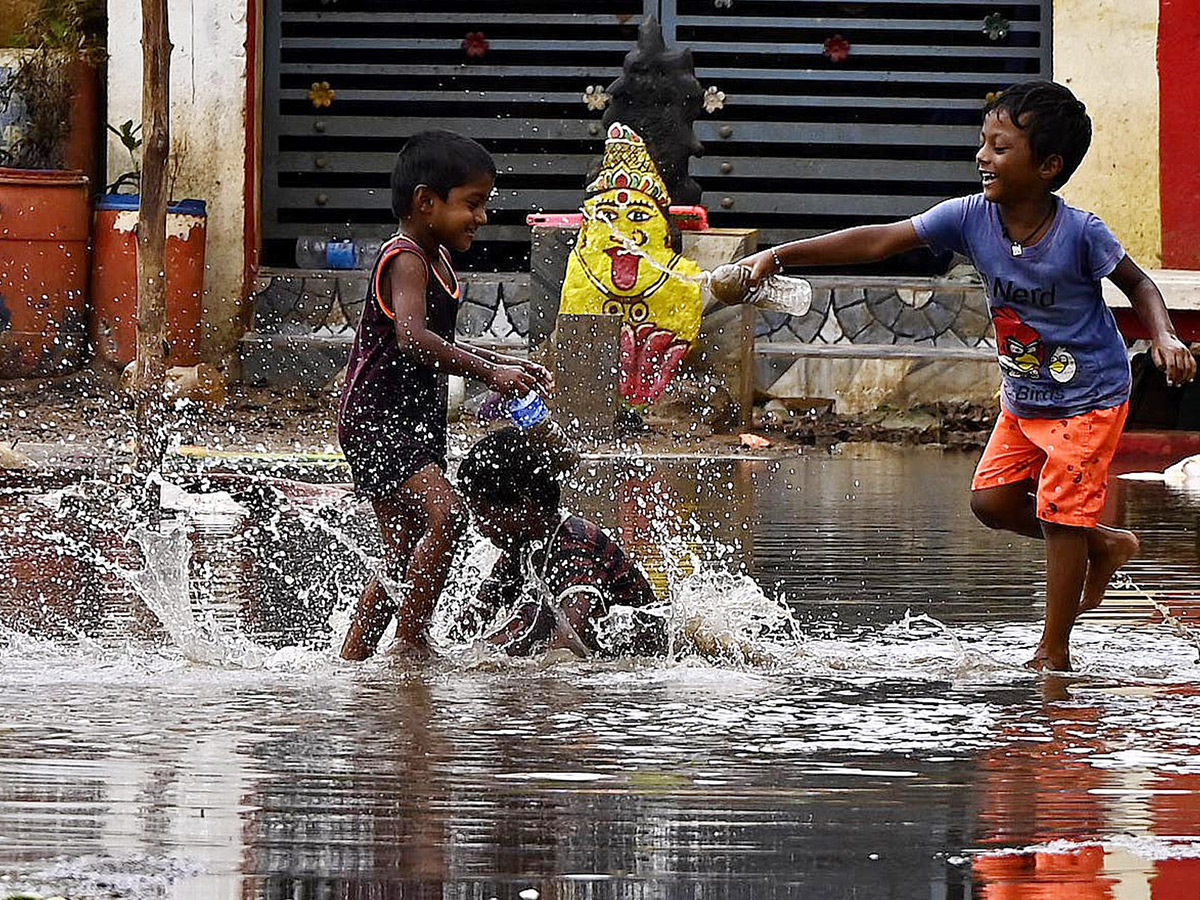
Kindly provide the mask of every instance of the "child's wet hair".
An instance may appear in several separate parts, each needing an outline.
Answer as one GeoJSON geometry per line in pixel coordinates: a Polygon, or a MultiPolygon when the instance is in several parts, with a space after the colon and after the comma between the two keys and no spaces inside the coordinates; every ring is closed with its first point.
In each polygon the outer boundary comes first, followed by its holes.
{"type": "Polygon", "coordinates": [[[443,199],[447,198],[451,190],[485,174],[496,177],[495,163],[488,151],[471,138],[446,130],[431,130],[412,135],[404,145],[397,157],[391,178],[392,200],[392,212],[398,218],[406,218],[412,211],[413,193],[420,184],[427,185],[443,199]]]}
{"type": "Polygon", "coordinates": [[[1003,110],[1013,124],[1027,134],[1034,159],[1039,164],[1053,154],[1059,155],[1063,161],[1062,170],[1051,186],[1054,191],[1063,186],[1081,163],[1090,145],[1092,126],[1084,104],[1076,98],[1068,88],[1049,81],[1028,81],[1012,85],[986,104],[983,115],[1003,110]]]}
{"type": "Polygon", "coordinates": [[[527,498],[545,510],[556,510],[560,502],[561,486],[551,459],[544,451],[533,445],[522,431],[515,427],[509,426],[490,433],[473,445],[460,465],[457,476],[458,488],[468,501],[481,501],[490,505],[510,507],[527,498]]]}

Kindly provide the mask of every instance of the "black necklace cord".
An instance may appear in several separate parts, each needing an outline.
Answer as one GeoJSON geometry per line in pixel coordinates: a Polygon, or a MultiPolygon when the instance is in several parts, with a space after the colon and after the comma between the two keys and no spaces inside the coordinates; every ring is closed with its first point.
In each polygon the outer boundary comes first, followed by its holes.
{"type": "Polygon", "coordinates": [[[1025,244],[1036,236],[1056,212],[1057,204],[1052,202],[1049,210],[1036,227],[1023,239],[1014,239],[1009,233],[1002,216],[998,213],[1002,234],[1010,243],[1011,252],[1014,257],[1020,257],[1023,253],[1025,244]]]}

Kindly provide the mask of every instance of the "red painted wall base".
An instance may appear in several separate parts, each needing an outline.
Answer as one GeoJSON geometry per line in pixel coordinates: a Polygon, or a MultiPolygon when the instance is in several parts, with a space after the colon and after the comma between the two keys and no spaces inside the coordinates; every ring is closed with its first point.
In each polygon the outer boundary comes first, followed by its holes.
{"type": "MultiPolygon", "coordinates": [[[[1200,310],[1173,310],[1170,314],[1178,335],[1184,342],[1200,342],[1200,310]]],[[[1134,311],[1129,308],[1120,308],[1112,310],[1116,321],[1123,335],[1130,340],[1149,339],[1150,335],[1134,311]]]]}
{"type": "Polygon", "coordinates": [[[1162,264],[1163,268],[1200,269],[1200,167],[1197,163],[1197,139],[1196,116],[1200,106],[1200,0],[1160,0],[1158,47],[1160,114],[1160,178],[1162,229],[1162,264]]]}

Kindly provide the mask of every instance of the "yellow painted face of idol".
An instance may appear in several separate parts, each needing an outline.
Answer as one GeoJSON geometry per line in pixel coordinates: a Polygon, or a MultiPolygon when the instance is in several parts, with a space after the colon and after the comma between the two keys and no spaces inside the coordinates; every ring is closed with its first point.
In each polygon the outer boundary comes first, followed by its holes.
{"type": "Polygon", "coordinates": [[[577,249],[578,256],[589,279],[602,293],[615,297],[638,297],[650,292],[663,281],[664,275],[640,255],[631,251],[613,232],[620,234],[632,245],[664,266],[669,265],[675,255],[669,246],[669,225],[663,210],[645,194],[626,188],[613,188],[586,200],[584,204],[585,222],[577,249]]]}

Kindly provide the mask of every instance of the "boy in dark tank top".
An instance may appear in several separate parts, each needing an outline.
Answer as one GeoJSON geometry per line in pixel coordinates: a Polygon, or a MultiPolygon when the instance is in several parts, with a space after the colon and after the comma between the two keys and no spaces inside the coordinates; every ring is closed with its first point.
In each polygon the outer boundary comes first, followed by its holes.
{"type": "Polygon", "coordinates": [[[478,228],[487,222],[486,204],[495,183],[495,164],[485,149],[473,140],[448,131],[427,131],[411,137],[400,152],[392,176],[392,207],[399,220],[398,232],[383,245],[371,273],[367,298],[349,361],[338,421],[339,442],[352,471],[357,493],[371,501],[383,539],[386,577],[372,576],[359,600],[341,650],[342,657],[361,661],[372,654],[394,614],[398,649],[420,657],[428,653],[425,631],[445,582],[454,547],[465,526],[464,506],[445,477],[447,434],[447,378],[450,374],[475,377],[506,398],[518,398],[533,390],[552,391],[552,378],[543,367],[525,360],[455,342],[455,322],[461,290],[447,250],[465,251],[471,246],[478,228]],[[390,595],[383,582],[402,587],[390,595]]]}

